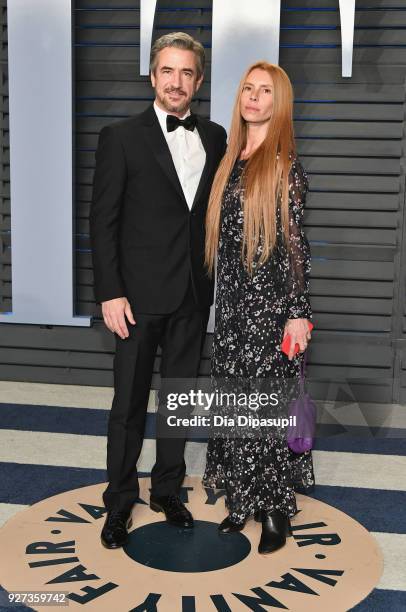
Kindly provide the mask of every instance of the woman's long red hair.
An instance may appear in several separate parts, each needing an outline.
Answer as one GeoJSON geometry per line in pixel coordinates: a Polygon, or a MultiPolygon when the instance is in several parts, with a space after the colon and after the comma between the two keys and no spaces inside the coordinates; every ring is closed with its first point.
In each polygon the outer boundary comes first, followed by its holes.
{"type": "Polygon", "coordinates": [[[206,235],[205,262],[210,274],[212,274],[219,240],[221,205],[224,191],[234,165],[247,143],[247,127],[240,111],[240,101],[244,85],[253,69],[263,69],[271,76],[273,84],[273,108],[267,134],[264,140],[246,162],[242,178],[244,190],[244,218],[242,258],[249,273],[253,273],[253,262],[258,246],[262,245],[262,252],[258,261],[259,266],[265,262],[271,253],[276,241],[276,210],[280,199],[282,230],[287,244],[289,237],[289,222],[288,209],[289,187],[288,180],[292,159],[296,152],[293,125],[293,92],[291,83],[285,71],[278,66],[264,61],[259,61],[249,67],[241,79],[234,106],[227,150],[216,173],[210,195],[206,220],[206,235]]]}

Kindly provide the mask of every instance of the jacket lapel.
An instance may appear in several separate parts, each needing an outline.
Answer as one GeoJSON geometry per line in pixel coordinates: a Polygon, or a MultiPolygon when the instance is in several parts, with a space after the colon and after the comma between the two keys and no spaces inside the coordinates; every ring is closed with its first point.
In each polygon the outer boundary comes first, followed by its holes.
{"type": "Polygon", "coordinates": [[[192,206],[192,210],[195,207],[199,200],[210,176],[213,162],[213,156],[210,145],[207,132],[204,126],[203,120],[198,116],[197,125],[197,129],[199,133],[202,143],[206,153],[206,158],[205,163],[196,193],[194,199],[192,206]]]}
{"type": "Polygon", "coordinates": [[[152,152],[162,169],[175,188],[182,200],[185,206],[188,207],[172,158],[171,154],[154,109],[152,105],[144,112],[144,120],[145,140],[150,146],[152,152]]]}
{"type": "MultiPolygon", "coordinates": [[[[154,156],[164,172],[175,188],[188,210],[189,208],[173,162],[171,154],[154,109],[152,104],[144,113],[144,121],[145,139],[149,145],[154,156]]],[[[192,206],[192,209],[196,206],[209,178],[211,174],[213,162],[213,155],[210,144],[204,119],[198,117],[197,124],[197,128],[204,148],[206,153],[206,160],[192,206]]]]}

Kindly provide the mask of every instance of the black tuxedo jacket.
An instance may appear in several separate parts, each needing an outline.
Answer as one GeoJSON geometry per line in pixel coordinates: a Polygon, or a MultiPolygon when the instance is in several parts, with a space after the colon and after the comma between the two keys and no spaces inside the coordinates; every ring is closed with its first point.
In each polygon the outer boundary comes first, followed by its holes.
{"type": "Polygon", "coordinates": [[[221,126],[198,115],[197,127],[206,153],[206,162],[191,211],[186,202],[169,149],[152,104],[144,113],[103,128],[100,133],[97,151],[90,221],[90,233],[94,272],[95,295],[97,303],[123,296],[128,298],[134,312],[161,314],[173,312],[181,304],[191,276],[194,295],[200,307],[208,307],[213,301],[213,281],[209,279],[204,265],[205,221],[208,199],[214,175],[226,148],[226,132],[221,126]]]}

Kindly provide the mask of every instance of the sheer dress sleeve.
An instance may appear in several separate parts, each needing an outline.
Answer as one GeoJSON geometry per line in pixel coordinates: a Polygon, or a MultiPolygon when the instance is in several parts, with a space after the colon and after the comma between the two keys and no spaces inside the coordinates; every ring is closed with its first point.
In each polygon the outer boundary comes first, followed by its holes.
{"type": "Polygon", "coordinates": [[[287,309],[287,318],[312,318],[312,311],[310,301],[310,282],[311,260],[310,246],[303,228],[303,220],[304,206],[309,186],[307,175],[299,160],[294,158],[289,176],[289,226],[290,278],[287,309]]]}

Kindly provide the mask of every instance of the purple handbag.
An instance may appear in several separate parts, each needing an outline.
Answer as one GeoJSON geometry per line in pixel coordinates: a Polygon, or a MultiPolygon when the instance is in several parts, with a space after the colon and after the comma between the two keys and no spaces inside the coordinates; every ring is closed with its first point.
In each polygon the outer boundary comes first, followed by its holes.
{"type": "Polygon", "coordinates": [[[305,390],[305,368],[307,353],[307,348],[304,353],[304,357],[302,361],[300,375],[300,389],[299,396],[290,402],[288,412],[288,417],[296,417],[296,421],[295,425],[289,425],[287,431],[287,442],[290,449],[294,452],[299,454],[308,451],[313,447],[316,425],[317,408],[310,396],[305,390]]]}

